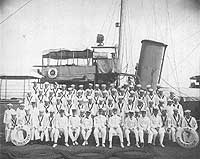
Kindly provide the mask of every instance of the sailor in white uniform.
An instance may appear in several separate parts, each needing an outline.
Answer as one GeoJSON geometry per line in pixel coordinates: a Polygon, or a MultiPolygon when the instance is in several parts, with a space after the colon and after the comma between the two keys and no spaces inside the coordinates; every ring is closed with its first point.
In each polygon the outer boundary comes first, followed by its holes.
{"type": "Polygon", "coordinates": [[[5,140],[6,142],[10,142],[10,129],[9,131],[10,127],[9,129],[9,124],[11,121],[12,116],[11,115],[13,110],[14,112],[13,106],[10,102],[8,105],[7,103],[7,109],[5,110],[4,115],[3,122],[5,126],[5,140]]]}
{"type": "Polygon", "coordinates": [[[16,113],[17,113],[17,117],[19,124],[23,125],[24,118],[26,113],[25,112],[25,108],[24,110],[25,106],[22,102],[19,106],[19,108],[17,108],[16,113]]]}
{"type": "Polygon", "coordinates": [[[45,81],[43,91],[43,95],[47,98],[48,97],[50,88],[49,89],[49,84],[50,83],[46,82],[45,81]]]}
{"type": "Polygon", "coordinates": [[[24,102],[25,104],[25,106],[30,106],[31,104],[31,102],[33,98],[33,96],[31,92],[27,92],[27,94],[24,102]]]}
{"type": "Polygon", "coordinates": [[[184,113],[185,111],[185,115],[182,122],[182,127],[188,127],[195,130],[196,131],[198,127],[197,122],[195,118],[191,116],[191,110],[185,110],[184,113]]]}
{"type": "Polygon", "coordinates": [[[60,110],[59,115],[56,116],[55,127],[56,128],[55,131],[54,142],[53,147],[56,147],[57,146],[57,142],[60,134],[64,134],[65,146],[69,147],[67,146],[69,146],[68,142],[69,128],[69,121],[67,116],[65,116],[65,109],[64,111],[63,106],[60,110]]]}
{"type": "Polygon", "coordinates": [[[174,108],[174,112],[172,117],[171,118],[171,132],[172,142],[176,142],[176,132],[180,129],[182,125],[182,121],[183,119],[181,115],[179,113],[177,108],[174,108]]]}
{"type": "Polygon", "coordinates": [[[44,132],[46,141],[52,140],[50,141],[53,142],[54,140],[56,129],[56,121],[55,110],[52,106],[49,110],[49,114],[48,115],[47,114],[45,119],[46,128],[44,132]]]}
{"type": "Polygon", "coordinates": [[[124,127],[125,136],[127,140],[127,145],[129,148],[130,144],[130,133],[134,133],[136,142],[136,147],[140,148],[138,147],[140,147],[139,144],[139,137],[138,126],[138,122],[134,116],[134,112],[132,111],[130,111],[129,114],[129,116],[125,118],[124,127]]]}
{"type": "Polygon", "coordinates": [[[103,110],[101,107],[98,112],[98,114],[95,118],[94,116],[94,135],[96,143],[96,147],[99,147],[100,143],[99,145],[99,137],[103,138],[102,139],[102,146],[105,147],[106,133],[107,118],[103,115],[103,110]]]}
{"type": "Polygon", "coordinates": [[[69,135],[72,141],[73,145],[78,145],[78,144],[77,140],[80,134],[81,120],[79,116],[77,114],[77,109],[72,109],[72,116],[69,117],[69,135]]]}
{"type": "Polygon", "coordinates": [[[139,135],[141,146],[143,149],[144,145],[144,133],[147,133],[148,135],[148,144],[151,144],[152,143],[153,135],[153,134],[150,128],[151,128],[151,123],[150,118],[146,116],[146,110],[144,109],[145,110],[141,110],[141,114],[142,114],[140,118],[138,119],[139,135]]]}
{"type": "Polygon", "coordinates": [[[176,96],[175,95],[174,100],[173,106],[178,109],[179,114],[183,117],[184,113],[183,115],[183,110],[182,106],[179,102],[179,98],[176,96]]]}
{"type": "Polygon", "coordinates": [[[90,114],[92,113],[88,110],[87,109],[85,117],[83,117],[81,125],[81,131],[84,141],[82,145],[84,145],[82,146],[88,145],[88,140],[91,134],[93,126],[93,120],[90,114]]]}
{"type": "Polygon", "coordinates": [[[108,127],[110,128],[109,131],[109,148],[112,148],[112,142],[113,136],[117,135],[118,137],[119,135],[120,143],[121,147],[124,148],[123,141],[123,133],[121,127],[122,125],[123,127],[122,122],[122,120],[120,116],[117,115],[117,108],[113,108],[113,116],[110,117],[108,123],[108,127]]]}
{"type": "Polygon", "coordinates": [[[153,115],[150,117],[151,121],[151,130],[153,134],[153,145],[157,144],[156,143],[156,138],[158,135],[159,133],[159,139],[161,147],[164,147],[163,143],[162,143],[164,136],[164,132],[162,128],[161,130],[162,124],[161,116],[158,114],[158,109],[159,108],[155,107],[153,109],[153,115]],[[161,140],[162,138],[162,141],[161,140]]]}

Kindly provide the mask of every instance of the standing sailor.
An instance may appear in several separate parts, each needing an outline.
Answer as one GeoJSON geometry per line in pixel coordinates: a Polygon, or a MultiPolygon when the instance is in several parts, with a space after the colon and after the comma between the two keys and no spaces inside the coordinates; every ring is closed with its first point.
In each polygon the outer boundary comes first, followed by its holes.
{"type": "Polygon", "coordinates": [[[5,126],[5,140],[6,142],[10,142],[10,131],[9,124],[11,121],[12,116],[11,115],[13,110],[14,112],[13,106],[10,102],[8,105],[7,103],[7,109],[5,110],[4,115],[3,122],[5,126]]]}
{"type": "Polygon", "coordinates": [[[178,113],[182,116],[183,116],[183,110],[182,106],[179,102],[179,98],[176,96],[175,98],[174,96],[174,101],[173,106],[178,109],[178,113]]]}

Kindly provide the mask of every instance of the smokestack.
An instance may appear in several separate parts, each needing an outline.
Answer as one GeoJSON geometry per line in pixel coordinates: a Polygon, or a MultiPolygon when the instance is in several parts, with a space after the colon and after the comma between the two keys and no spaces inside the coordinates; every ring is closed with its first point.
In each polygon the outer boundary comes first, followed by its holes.
{"type": "Polygon", "coordinates": [[[156,88],[157,82],[158,84],[161,76],[162,68],[162,67],[164,60],[165,53],[167,46],[167,45],[162,43],[150,40],[142,40],[141,42],[142,44],[139,62],[138,69],[136,74],[138,78],[139,82],[142,86],[142,88],[146,88],[147,83],[148,84],[151,84],[154,89],[156,88]]]}

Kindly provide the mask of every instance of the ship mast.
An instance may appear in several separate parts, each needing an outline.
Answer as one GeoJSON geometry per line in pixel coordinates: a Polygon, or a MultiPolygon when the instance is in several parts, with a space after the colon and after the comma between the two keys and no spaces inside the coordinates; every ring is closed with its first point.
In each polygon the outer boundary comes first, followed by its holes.
{"type": "Polygon", "coordinates": [[[119,63],[120,71],[123,71],[121,70],[122,68],[122,61],[121,57],[122,49],[122,39],[123,29],[124,25],[123,27],[124,19],[124,15],[123,17],[124,13],[124,0],[121,0],[120,11],[120,15],[119,28],[119,32],[118,47],[118,55],[119,63]]]}

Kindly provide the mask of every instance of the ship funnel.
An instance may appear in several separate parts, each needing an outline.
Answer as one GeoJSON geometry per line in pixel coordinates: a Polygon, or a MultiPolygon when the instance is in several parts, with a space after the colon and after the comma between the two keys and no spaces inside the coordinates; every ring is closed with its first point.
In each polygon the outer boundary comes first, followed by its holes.
{"type": "Polygon", "coordinates": [[[163,61],[164,63],[165,50],[166,52],[167,45],[159,42],[148,40],[142,40],[141,42],[142,44],[139,62],[136,74],[138,78],[138,82],[142,85],[142,88],[146,88],[146,85],[150,84],[155,89],[158,82],[159,84],[159,81],[161,76],[163,61]]]}

